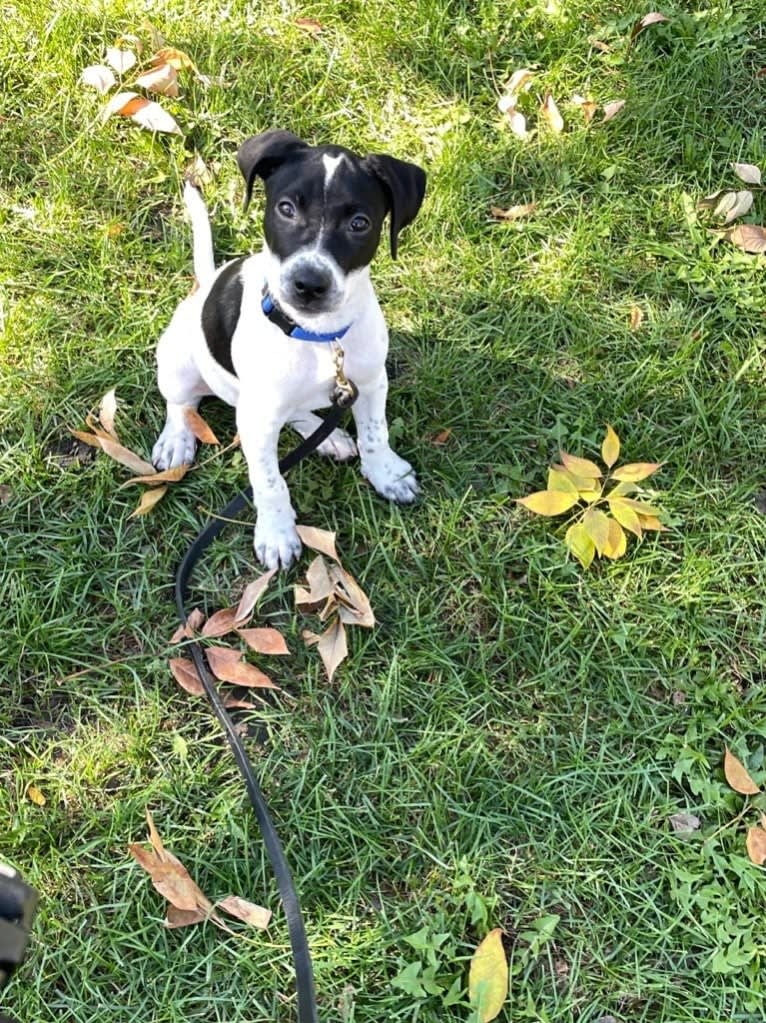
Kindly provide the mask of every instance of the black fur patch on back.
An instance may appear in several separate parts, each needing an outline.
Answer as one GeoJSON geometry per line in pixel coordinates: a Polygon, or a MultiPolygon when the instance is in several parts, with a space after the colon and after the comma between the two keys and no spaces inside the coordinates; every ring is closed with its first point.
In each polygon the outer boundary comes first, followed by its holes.
{"type": "Polygon", "coordinates": [[[243,288],[240,272],[246,256],[233,261],[220,272],[215,281],[203,304],[201,319],[202,328],[210,354],[226,371],[236,376],[231,357],[231,341],[239,320],[243,288]]]}

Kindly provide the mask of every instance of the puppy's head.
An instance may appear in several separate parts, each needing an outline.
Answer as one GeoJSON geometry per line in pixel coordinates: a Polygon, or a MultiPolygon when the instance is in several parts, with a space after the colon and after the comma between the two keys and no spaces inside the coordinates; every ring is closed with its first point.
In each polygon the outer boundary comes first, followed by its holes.
{"type": "Polygon", "coordinates": [[[264,230],[270,257],[267,284],[277,302],[301,319],[339,311],[377,250],[385,215],[390,214],[390,241],[392,257],[396,258],[399,231],[415,218],[423,200],[427,175],[418,166],[383,155],[361,157],[340,146],[310,146],[288,131],[271,131],[246,139],[238,153],[238,163],[246,182],[246,202],[248,206],[256,176],[265,181],[266,199],[264,230]]]}

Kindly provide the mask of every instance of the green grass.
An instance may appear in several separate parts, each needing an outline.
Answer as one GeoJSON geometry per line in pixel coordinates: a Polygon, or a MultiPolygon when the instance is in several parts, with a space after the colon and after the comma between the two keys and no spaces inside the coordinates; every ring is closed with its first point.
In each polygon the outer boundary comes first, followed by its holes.
{"type": "MultiPolygon", "coordinates": [[[[378,501],[353,468],[305,462],[289,481],[303,521],[337,530],[344,560],[369,591],[380,625],[351,637],[351,655],[330,685],[301,641],[288,574],[264,604],[264,618],[286,631],[294,656],[274,669],[290,695],[263,710],[268,743],[249,742],[300,889],[313,951],[323,1019],[359,1023],[381,1020],[467,1020],[468,1009],[393,982],[440,949],[439,978],[465,978],[470,952],[489,927],[505,928],[513,971],[504,1020],[675,1023],[762,1019],[764,873],[745,859],[742,802],[722,781],[722,749],[728,743],[761,779],[766,748],[766,591],[764,578],[766,427],[763,262],[714,243],[691,211],[697,198],[734,181],[730,161],[764,161],[763,6],[756,0],[662,7],[672,22],[649,29],[627,54],[629,27],[648,7],[589,0],[467,3],[430,0],[281,4],[168,2],[152,17],[159,29],[226,86],[189,85],[172,109],[187,137],[155,139],[125,121],[98,124],[99,103],[76,79],[121,34],[139,31],[146,5],[133,2],[30,4],[9,7],[0,39],[1,478],[11,489],[0,515],[4,623],[0,720],[0,850],[42,893],[30,957],[6,998],[24,1021],[254,1021],[295,1019],[289,947],[275,889],[237,772],[206,706],[181,694],[165,667],[174,620],[170,579],[204,514],[245,485],[242,455],[230,453],[191,475],[146,519],[128,520],[136,494],[118,489],[126,474],[108,459],[66,461],[61,444],[108,388],[117,386],[126,441],[147,454],[163,420],[152,347],[191,278],[189,235],[179,197],[183,169],[194,146],[219,172],[208,192],[220,258],[258,245],[258,217],[243,216],[234,152],[245,135],[271,127],[413,159],[429,169],[429,199],[393,262],[381,251],[374,275],[392,332],[390,421],[397,448],[419,468],[425,499],[404,511],[378,501]],[[675,527],[631,546],[625,560],[583,571],[567,557],[558,524],[533,519],[511,500],[541,486],[559,447],[593,456],[608,421],[620,432],[626,460],[664,460],[657,482],[675,527]],[[144,808],[211,897],[236,892],[276,910],[269,936],[237,941],[208,928],[165,932],[162,901],[126,851],[145,835],[144,808]],[[532,97],[551,89],[566,119],[566,132],[519,141],[502,126],[495,103],[513,69],[537,65],[532,97]],[[588,127],[567,100],[575,92],[628,102],[614,122],[588,127]],[[538,201],[536,216],[513,225],[489,222],[488,206],[538,201]],[[699,815],[703,827],[690,838],[673,835],[667,817],[683,810],[699,815]],[[325,29],[315,40],[292,25],[296,16],[318,17],[325,29]],[[627,327],[634,302],[647,314],[638,334],[627,327]],[[42,809],[25,797],[31,782],[47,796],[42,809]],[[448,426],[453,434],[443,448],[428,439],[448,426]]],[[[197,595],[212,609],[230,601],[253,571],[249,529],[232,527],[206,560],[197,595]]],[[[206,414],[225,437],[234,432],[231,411],[208,404],[206,414]]],[[[758,193],[750,222],[766,218],[766,197],[758,193]]]]}

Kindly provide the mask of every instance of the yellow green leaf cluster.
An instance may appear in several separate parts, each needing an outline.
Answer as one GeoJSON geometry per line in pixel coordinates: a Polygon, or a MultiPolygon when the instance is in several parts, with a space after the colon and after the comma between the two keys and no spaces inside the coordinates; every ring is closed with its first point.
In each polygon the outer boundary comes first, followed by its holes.
{"type": "Polygon", "coordinates": [[[627,532],[641,539],[645,531],[662,531],[661,511],[657,506],[642,499],[637,486],[661,468],[661,463],[643,462],[616,465],[621,449],[620,438],[609,424],[600,448],[603,468],[592,460],[561,452],[561,462],[549,467],[547,488],[519,499],[517,503],[537,515],[552,517],[574,511],[576,518],[568,527],[563,542],[584,568],[588,568],[596,556],[614,560],[621,558],[627,551],[627,532]]]}

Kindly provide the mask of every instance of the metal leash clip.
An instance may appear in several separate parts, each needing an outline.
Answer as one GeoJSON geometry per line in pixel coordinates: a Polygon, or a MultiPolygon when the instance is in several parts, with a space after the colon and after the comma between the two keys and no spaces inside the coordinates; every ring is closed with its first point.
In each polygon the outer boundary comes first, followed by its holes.
{"type": "Polygon", "coordinates": [[[346,377],[344,370],[344,352],[342,346],[335,340],[333,346],[333,358],[335,370],[335,380],[331,398],[334,405],[345,408],[353,404],[359,394],[356,385],[346,377]]]}

